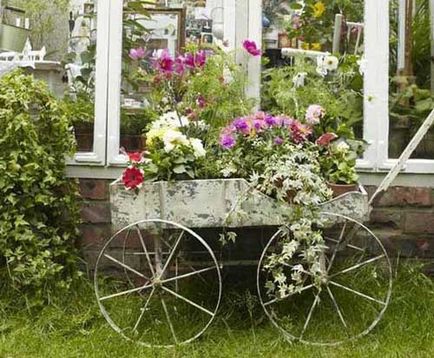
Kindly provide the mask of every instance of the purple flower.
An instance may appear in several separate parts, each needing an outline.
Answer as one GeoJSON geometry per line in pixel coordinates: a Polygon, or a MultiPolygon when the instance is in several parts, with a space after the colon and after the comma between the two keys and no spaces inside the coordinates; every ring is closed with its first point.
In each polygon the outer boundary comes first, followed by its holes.
{"type": "Polygon", "coordinates": [[[207,54],[205,51],[201,50],[196,53],[189,53],[185,54],[184,61],[185,66],[191,69],[199,68],[203,68],[205,66],[207,58],[207,54]]]}
{"type": "Polygon", "coordinates": [[[257,56],[261,56],[262,52],[257,46],[257,44],[253,41],[247,39],[243,41],[243,46],[246,51],[251,55],[257,57],[257,56]]]}
{"type": "Polygon", "coordinates": [[[156,58],[153,64],[154,68],[159,71],[166,74],[170,74],[174,72],[175,64],[175,60],[171,57],[168,49],[164,49],[166,50],[161,51],[160,55],[156,58]]]}
{"type": "Polygon", "coordinates": [[[233,121],[233,125],[237,131],[243,133],[241,134],[247,135],[250,133],[251,127],[250,129],[250,124],[246,118],[238,118],[233,121]]]}
{"type": "Polygon", "coordinates": [[[278,121],[277,120],[274,116],[270,115],[266,115],[264,121],[268,127],[274,127],[278,125],[278,121]]]}
{"type": "Polygon", "coordinates": [[[294,14],[291,19],[291,24],[293,29],[296,30],[300,29],[303,25],[303,23],[301,19],[301,16],[297,14],[294,14]]]}
{"type": "Polygon", "coordinates": [[[280,146],[278,145],[282,145],[284,142],[284,141],[281,137],[276,137],[274,140],[274,144],[280,146]]]}
{"type": "Polygon", "coordinates": [[[323,107],[319,105],[315,104],[309,106],[306,112],[306,117],[305,115],[306,120],[309,125],[314,125],[319,124],[321,120],[325,115],[325,111],[323,107]]]}
{"type": "Polygon", "coordinates": [[[233,148],[236,144],[236,141],[233,135],[223,132],[220,136],[219,144],[225,149],[229,149],[233,148]]]}
{"type": "Polygon", "coordinates": [[[137,48],[135,49],[131,49],[129,53],[129,56],[131,59],[136,61],[144,58],[146,54],[144,48],[137,48]]]}
{"type": "Polygon", "coordinates": [[[265,123],[264,120],[260,119],[254,119],[253,122],[253,126],[256,132],[262,132],[265,127],[265,123]]]}
{"type": "Polygon", "coordinates": [[[202,109],[203,108],[205,108],[207,103],[205,98],[203,97],[205,96],[199,95],[196,100],[196,103],[198,107],[202,109]]]}

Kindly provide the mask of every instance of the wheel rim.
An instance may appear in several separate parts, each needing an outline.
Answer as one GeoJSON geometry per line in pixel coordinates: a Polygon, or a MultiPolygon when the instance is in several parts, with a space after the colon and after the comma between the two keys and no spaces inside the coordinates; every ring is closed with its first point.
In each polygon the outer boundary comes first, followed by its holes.
{"type": "Polygon", "coordinates": [[[110,238],[101,251],[97,259],[94,276],[95,293],[101,312],[111,327],[126,339],[134,341],[144,346],[168,348],[189,343],[201,336],[214,320],[221,300],[222,285],[220,269],[216,257],[207,243],[193,231],[177,223],[158,219],[144,220],[125,227],[110,238]]]}
{"type": "MultiPolygon", "coordinates": [[[[332,213],[320,213],[328,224],[323,231],[327,247],[324,251],[324,276],[319,286],[314,284],[309,272],[303,273],[303,286],[300,292],[282,297],[274,296],[269,297],[265,291],[265,284],[271,275],[265,268],[268,255],[275,250],[279,251],[279,243],[282,233],[279,229],[265,247],[261,256],[257,272],[257,286],[260,302],[265,312],[275,327],[279,329],[287,339],[314,345],[336,345],[359,338],[371,332],[381,319],[389,304],[392,290],[392,269],[388,255],[380,240],[364,225],[348,217],[332,213]]],[[[306,267],[296,253],[292,261],[288,263],[288,272],[292,272],[290,266],[301,264],[306,267]]]]}

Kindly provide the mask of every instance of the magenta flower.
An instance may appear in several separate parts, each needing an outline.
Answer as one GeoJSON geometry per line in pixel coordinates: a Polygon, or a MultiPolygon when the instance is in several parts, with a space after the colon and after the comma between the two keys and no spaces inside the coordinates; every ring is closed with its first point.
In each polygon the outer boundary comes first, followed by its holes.
{"type": "Polygon", "coordinates": [[[138,60],[145,58],[146,53],[144,48],[138,48],[134,49],[131,49],[129,53],[129,57],[133,60],[137,61],[138,60]]]}
{"type": "Polygon", "coordinates": [[[262,52],[257,46],[257,44],[253,41],[247,39],[243,41],[243,46],[246,51],[251,55],[257,57],[257,56],[261,56],[262,52]]]}
{"type": "Polygon", "coordinates": [[[270,115],[266,115],[264,121],[267,126],[271,128],[279,125],[278,121],[274,116],[270,115]]]}
{"type": "Polygon", "coordinates": [[[191,69],[199,68],[203,68],[205,66],[207,58],[207,54],[205,51],[201,50],[196,53],[189,53],[185,54],[184,61],[185,66],[191,69]]]}
{"type": "Polygon", "coordinates": [[[182,56],[178,56],[175,60],[174,65],[174,72],[179,75],[181,76],[184,74],[185,70],[184,58],[182,56]]]}
{"type": "Polygon", "coordinates": [[[319,105],[315,104],[309,106],[306,112],[306,117],[305,115],[306,120],[309,125],[314,125],[319,124],[321,120],[325,115],[325,111],[323,107],[319,105]]]}
{"type": "Polygon", "coordinates": [[[166,74],[170,74],[174,72],[175,66],[175,62],[173,58],[171,57],[168,49],[164,49],[166,50],[161,51],[160,55],[156,58],[153,64],[154,68],[159,71],[166,74]]]}
{"type": "Polygon", "coordinates": [[[220,135],[220,139],[219,142],[221,146],[222,147],[227,150],[232,148],[236,145],[236,141],[233,135],[224,132],[220,135]]]}

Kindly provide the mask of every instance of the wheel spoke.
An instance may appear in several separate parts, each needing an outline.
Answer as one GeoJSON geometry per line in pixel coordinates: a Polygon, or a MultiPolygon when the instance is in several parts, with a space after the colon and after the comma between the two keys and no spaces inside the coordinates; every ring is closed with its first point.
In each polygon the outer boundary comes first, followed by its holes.
{"type": "Polygon", "coordinates": [[[342,274],[350,272],[366,265],[379,260],[380,259],[385,257],[384,253],[383,255],[378,256],[350,267],[339,272],[329,276],[331,278],[335,277],[342,274]]]}
{"type": "Polygon", "coordinates": [[[360,292],[347,287],[333,281],[329,281],[329,283],[333,285],[341,288],[366,299],[371,301],[376,302],[384,306],[387,304],[384,302],[369,296],[360,292]]]}
{"type": "Polygon", "coordinates": [[[104,254],[105,257],[123,267],[124,268],[149,281],[149,278],[127,265],[123,263],[109,255],[108,254],[104,254]]]}
{"type": "Polygon", "coordinates": [[[141,310],[141,313],[138,319],[135,324],[134,329],[133,327],[133,332],[137,331],[137,329],[146,311],[152,297],[155,291],[155,287],[153,287],[151,292],[144,306],[141,310]]]}
{"type": "Polygon", "coordinates": [[[214,270],[217,268],[214,266],[212,267],[210,267],[193,272],[177,276],[162,280],[161,283],[164,284],[170,282],[175,281],[189,277],[197,275],[201,275],[199,274],[209,271],[214,270]]]}
{"type": "Polygon", "coordinates": [[[319,298],[320,292],[318,292],[311,307],[309,311],[308,316],[304,325],[299,339],[302,340],[304,334],[309,324],[313,314],[314,310],[317,305],[319,301],[319,298]]]}
{"type": "Polygon", "coordinates": [[[137,225],[136,224],[136,229],[139,236],[140,241],[145,253],[146,259],[147,261],[153,277],[154,275],[155,277],[155,273],[149,253],[143,237],[140,231],[140,227],[137,225]]]}
{"type": "Polygon", "coordinates": [[[328,273],[333,264],[336,257],[337,253],[338,250],[342,240],[343,239],[347,224],[347,221],[345,221],[344,225],[341,232],[338,240],[336,244],[331,258],[328,266],[327,271],[328,273]]]}
{"type": "MultiPolygon", "coordinates": [[[[365,252],[365,249],[359,247],[351,244],[347,244],[346,246],[353,249],[361,252],[365,252]]],[[[327,240],[337,243],[338,241],[338,240],[325,236],[324,239],[327,240]]]]}
{"type": "Polygon", "coordinates": [[[164,286],[161,286],[162,289],[176,297],[182,300],[183,300],[196,308],[212,316],[215,314],[205,308],[192,301],[173,291],[164,286]]]}
{"type": "Polygon", "coordinates": [[[161,299],[161,304],[162,302],[163,309],[165,313],[167,321],[169,325],[170,329],[171,332],[176,345],[178,344],[178,340],[176,336],[174,328],[166,305],[164,299],[161,299]]]}
{"type": "Polygon", "coordinates": [[[345,328],[349,328],[348,327],[344,318],[342,312],[339,307],[335,298],[329,286],[327,286],[327,290],[330,297],[336,310],[341,321],[345,328]]]}
{"type": "Polygon", "coordinates": [[[101,301],[116,297],[122,296],[128,294],[141,291],[146,289],[151,288],[155,285],[153,284],[149,284],[151,285],[146,285],[132,289],[124,291],[110,295],[102,297],[99,300],[101,301]]]}
{"type": "Polygon", "coordinates": [[[168,268],[173,257],[174,256],[177,249],[181,240],[184,235],[184,231],[182,231],[174,245],[171,249],[171,251],[167,260],[161,271],[160,277],[164,277],[164,274],[167,269],[168,268]]]}
{"type": "Polygon", "coordinates": [[[296,291],[289,294],[285,295],[282,297],[276,298],[272,300],[265,303],[264,302],[264,306],[267,306],[279,301],[281,301],[291,296],[292,296],[297,293],[300,293],[311,288],[315,286],[314,284],[310,284],[310,285],[304,287],[299,290],[296,291]]]}

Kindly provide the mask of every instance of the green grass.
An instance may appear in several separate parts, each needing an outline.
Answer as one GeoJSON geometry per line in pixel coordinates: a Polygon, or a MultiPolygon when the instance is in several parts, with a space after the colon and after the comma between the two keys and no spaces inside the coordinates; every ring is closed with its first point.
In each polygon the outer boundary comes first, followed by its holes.
{"type": "Polygon", "coordinates": [[[55,299],[56,303],[43,309],[37,313],[26,310],[17,310],[8,292],[0,293],[0,357],[33,357],[190,357],[333,357],[434,357],[434,282],[424,276],[415,268],[406,265],[400,269],[395,280],[392,301],[383,319],[370,335],[354,342],[335,347],[315,347],[289,343],[281,338],[280,334],[271,326],[258,305],[256,297],[246,290],[246,285],[240,285],[243,288],[225,287],[223,306],[217,319],[201,339],[190,345],[167,350],[155,349],[146,349],[124,340],[112,331],[100,314],[94,299],[92,287],[87,281],[83,283],[67,297],[55,299]]]}

